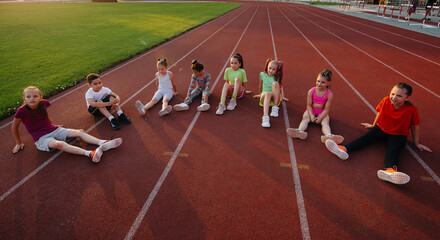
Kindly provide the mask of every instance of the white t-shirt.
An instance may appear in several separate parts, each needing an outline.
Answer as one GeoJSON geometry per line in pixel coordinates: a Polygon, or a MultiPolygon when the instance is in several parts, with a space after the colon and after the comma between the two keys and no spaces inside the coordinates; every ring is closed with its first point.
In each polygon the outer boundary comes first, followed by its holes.
{"type": "Polygon", "coordinates": [[[167,70],[165,76],[162,77],[157,71],[156,76],[158,79],[158,91],[171,91],[173,90],[173,86],[170,77],[170,72],[168,71],[167,70]]]}
{"type": "Polygon", "coordinates": [[[88,99],[92,99],[96,102],[103,99],[105,96],[111,93],[111,91],[110,89],[106,87],[102,87],[102,88],[99,92],[95,92],[92,88],[89,88],[85,95],[86,103],[87,103],[87,107],[91,106],[90,105],[88,101],[88,99]]]}

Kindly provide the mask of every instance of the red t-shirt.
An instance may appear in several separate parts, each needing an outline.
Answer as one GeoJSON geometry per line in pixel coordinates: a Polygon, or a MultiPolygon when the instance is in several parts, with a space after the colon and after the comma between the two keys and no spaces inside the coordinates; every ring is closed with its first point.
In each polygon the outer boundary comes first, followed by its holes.
{"type": "Polygon", "coordinates": [[[379,112],[379,116],[376,123],[385,133],[395,135],[402,135],[409,136],[409,127],[419,125],[421,122],[417,108],[411,104],[406,103],[398,109],[394,108],[389,97],[385,97],[379,104],[375,109],[379,112]]]}
{"type": "MultiPolygon", "coordinates": [[[[26,108],[26,104],[17,109],[16,114],[15,112],[14,118],[20,118],[23,124],[32,137],[34,142],[38,141],[40,137],[45,135],[57,129],[58,127],[52,124],[49,118],[41,115],[37,108],[34,112],[34,116],[32,116],[32,113],[26,108]]],[[[41,105],[42,103],[45,109],[51,105],[48,101],[43,99],[40,103],[41,105]]]]}

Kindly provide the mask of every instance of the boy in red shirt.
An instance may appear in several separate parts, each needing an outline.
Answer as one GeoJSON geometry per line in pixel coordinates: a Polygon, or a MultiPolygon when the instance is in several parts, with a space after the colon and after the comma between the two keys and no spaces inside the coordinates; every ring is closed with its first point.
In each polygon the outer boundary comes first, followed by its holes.
{"type": "Polygon", "coordinates": [[[412,86],[402,82],[395,85],[391,91],[390,96],[383,99],[376,108],[377,114],[373,124],[366,123],[362,123],[363,127],[371,129],[367,133],[345,146],[337,145],[333,140],[329,139],[325,142],[327,149],[341,159],[345,160],[348,159],[348,153],[355,151],[375,142],[383,140],[387,140],[387,150],[385,162],[385,170],[378,170],[377,175],[382,180],[391,182],[395,184],[406,184],[411,179],[408,175],[402,172],[397,172],[398,158],[398,154],[402,151],[406,144],[410,129],[415,146],[422,151],[433,152],[426,146],[422,145],[419,141],[419,126],[421,122],[417,108],[408,101],[412,93],[412,86]]]}

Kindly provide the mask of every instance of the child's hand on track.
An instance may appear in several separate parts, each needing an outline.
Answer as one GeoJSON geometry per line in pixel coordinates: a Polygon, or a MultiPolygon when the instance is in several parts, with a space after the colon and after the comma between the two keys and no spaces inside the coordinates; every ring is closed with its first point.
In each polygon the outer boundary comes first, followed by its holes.
{"type": "Polygon", "coordinates": [[[374,125],[367,123],[361,123],[361,125],[368,129],[374,127],[374,125]]]}
{"type": "Polygon", "coordinates": [[[415,145],[420,151],[423,151],[432,152],[432,150],[426,146],[419,143],[415,145]]]}
{"type": "Polygon", "coordinates": [[[22,143],[18,144],[16,144],[12,151],[14,154],[23,149],[24,148],[24,144],[22,143]]]}

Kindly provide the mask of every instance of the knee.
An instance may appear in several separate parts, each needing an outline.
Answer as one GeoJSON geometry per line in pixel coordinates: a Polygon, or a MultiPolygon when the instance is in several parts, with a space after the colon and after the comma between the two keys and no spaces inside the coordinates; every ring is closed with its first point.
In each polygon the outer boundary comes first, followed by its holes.
{"type": "Polygon", "coordinates": [[[49,146],[50,148],[59,149],[63,149],[63,148],[66,144],[65,142],[61,141],[59,141],[55,140],[51,142],[49,146]]]}
{"type": "Polygon", "coordinates": [[[278,89],[280,86],[278,82],[276,81],[275,80],[272,84],[272,88],[274,89],[278,89]]]}

